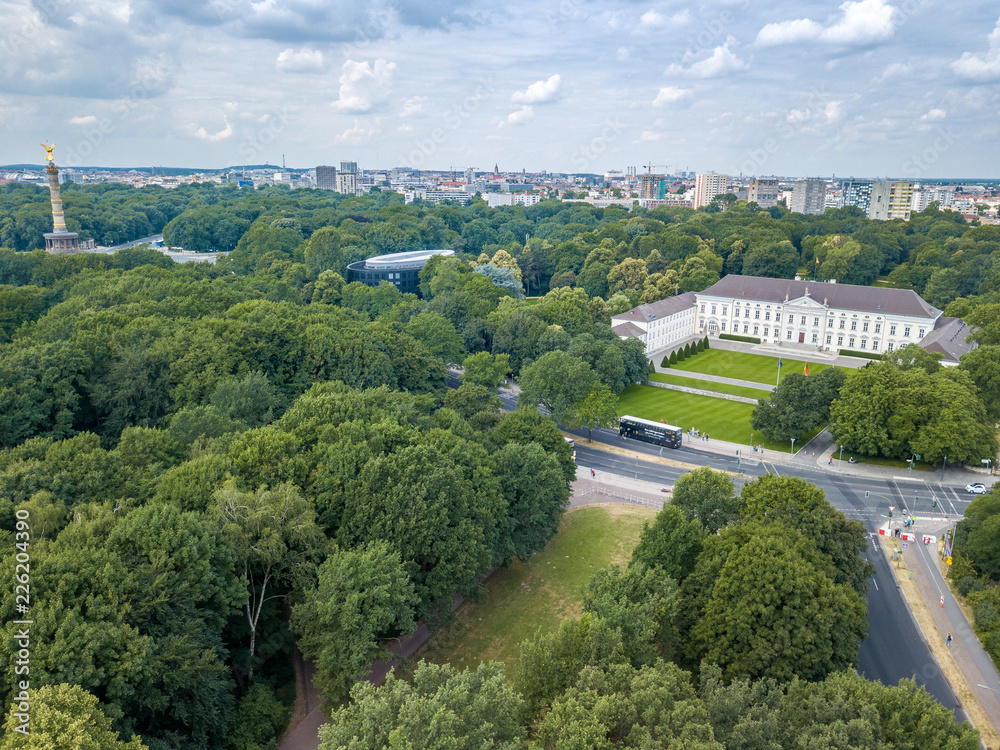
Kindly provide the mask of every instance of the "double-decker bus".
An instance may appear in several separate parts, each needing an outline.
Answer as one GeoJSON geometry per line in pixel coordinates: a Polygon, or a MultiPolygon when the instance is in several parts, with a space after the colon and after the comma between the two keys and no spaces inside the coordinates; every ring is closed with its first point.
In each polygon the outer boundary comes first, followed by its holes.
{"type": "Polygon", "coordinates": [[[620,418],[619,434],[625,437],[632,438],[675,449],[681,448],[682,438],[682,430],[678,427],[631,416],[625,415],[620,418]]]}

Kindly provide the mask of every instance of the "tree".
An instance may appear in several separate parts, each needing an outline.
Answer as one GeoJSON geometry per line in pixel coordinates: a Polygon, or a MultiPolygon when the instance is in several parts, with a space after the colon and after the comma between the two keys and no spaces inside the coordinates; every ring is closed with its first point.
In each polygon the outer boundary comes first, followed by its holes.
{"type": "Polygon", "coordinates": [[[664,355],[661,360],[660,367],[665,369],[669,368],[671,363],[669,355],[664,355]]]}
{"type": "Polygon", "coordinates": [[[649,278],[646,263],[643,259],[627,258],[609,271],[608,278],[608,289],[612,293],[628,290],[641,291],[649,278]]]}
{"type": "Polygon", "coordinates": [[[859,521],[848,520],[845,515],[826,501],[824,491],[798,477],[767,474],[744,485],[740,495],[741,508],[740,515],[744,520],[765,523],[778,522],[801,533],[805,537],[811,539],[816,549],[827,557],[832,565],[831,576],[836,583],[846,583],[863,596],[867,594],[870,580],[875,568],[862,557],[867,547],[866,532],[863,524],[859,521]]]}
{"type": "Polygon", "coordinates": [[[625,664],[615,664],[606,670],[588,666],[583,669],[576,684],[554,700],[551,711],[547,713],[538,728],[540,746],[547,748],[600,748],[610,750],[621,748],[690,748],[694,750],[720,750],[723,746],[715,742],[709,715],[690,682],[690,676],[674,665],[662,661],[639,669],[625,664]]]}
{"type": "Polygon", "coordinates": [[[478,352],[465,358],[462,363],[463,371],[463,382],[481,386],[485,388],[492,393],[496,393],[510,371],[510,357],[506,354],[493,355],[488,352],[478,352]]]}
{"type": "Polygon", "coordinates": [[[991,345],[977,347],[961,357],[960,369],[968,372],[979,391],[979,396],[986,409],[988,418],[995,424],[1000,421],[1000,346],[991,345]]]}
{"type": "Polygon", "coordinates": [[[118,732],[113,729],[111,719],[103,712],[97,697],[78,686],[63,683],[30,688],[30,712],[21,713],[17,703],[12,704],[5,721],[4,738],[0,745],[0,750],[146,750],[146,745],[134,734],[129,741],[122,741],[118,732]],[[17,729],[23,725],[29,729],[23,732],[17,729]]]}
{"type": "Polygon", "coordinates": [[[564,352],[556,351],[544,354],[522,372],[520,380],[521,389],[518,404],[534,407],[540,404],[546,408],[556,421],[566,421],[575,403],[584,399],[590,391],[595,379],[594,374],[588,364],[564,352]]]}
{"type": "Polygon", "coordinates": [[[507,267],[499,267],[492,264],[483,264],[477,266],[474,270],[474,272],[483,276],[488,279],[498,287],[508,292],[517,299],[523,299],[524,296],[521,282],[513,270],[507,267]]]}
{"type": "Polygon", "coordinates": [[[522,705],[521,697],[504,681],[504,667],[498,663],[481,664],[477,669],[458,672],[449,665],[440,666],[421,661],[413,676],[413,685],[390,674],[379,689],[367,682],[358,682],[351,692],[351,702],[334,712],[329,723],[320,728],[320,750],[382,750],[400,741],[413,750],[435,750],[444,746],[459,748],[494,748],[498,750],[519,750],[526,732],[520,720],[522,705]]]}
{"type": "Polygon", "coordinates": [[[496,556],[497,564],[507,564],[515,557],[525,561],[534,553],[542,550],[556,532],[570,497],[569,487],[558,459],[550,454],[537,442],[521,443],[512,442],[503,446],[493,457],[503,496],[506,501],[506,510],[496,556]]]}
{"type": "Polygon", "coordinates": [[[303,599],[293,610],[291,625],[299,637],[299,646],[306,657],[314,660],[317,668],[315,683],[326,698],[336,703],[346,698],[354,682],[366,672],[376,660],[392,658],[386,644],[392,638],[411,633],[415,626],[412,614],[418,598],[397,551],[393,551],[383,542],[371,542],[359,548],[333,551],[318,569],[318,586],[305,592],[303,599]]]}
{"type": "Polygon", "coordinates": [[[792,373],[786,376],[772,392],[769,398],[760,400],[751,417],[751,426],[772,440],[779,441],[798,439],[827,420],[831,404],[839,395],[848,374],[838,368],[828,368],[808,377],[800,373],[792,373]]]}
{"type": "Polygon", "coordinates": [[[654,520],[653,524],[645,523],[637,545],[633,550],[629,565],[645,566],[651,569],[660,568],[666,576],[681,583],[693,571],[700,553],[706,533],[700,521],[696,518],[688,518],[683,510],[673,503],[665,504],[654,520]]]}
{"type": "Polygon", "coordinates": [[[252,681],[254,672],[257,631],[265,603],[287,597],[290,591],[302,591],[312,579],[316,565],[327,544],[315,521],[315,511],[294,486],[283,485],[273,489],[261,489],[255,493],[240,492],[232,479],[216,492],[209,511],[235,552],[239,574],[246,592],[243,608],[250,633],[249,653],[246,670],[248,679],[252,681]]]}
{"type": "Polygon", "coordinates": [[[461,338],[450,321],[441,314],[433,312],[422,312],[413,317],[405,326],[406,332],[424,345],[430,353],[446,362],[458,362],[462,355],[464,349],[461,338]]]}
{"type": "Polygon", "coordinates": [[[686,513],[689,518],[698,519],[707,531],[714,533],[738,518],[738,504],[736,500],[733,481],[726,472],[716,471],[708,467],[701,467],[681,476],[675,484],[671,502],[686,513]]]}
{"type": "Polygon", "coordinates": [[[588,430],[588,442],[592,442],[592,431],[594,427],[608,428],[618,424],[618,399],[607,385],[603,383],[595,383],[584,398],[571,406],[566,417],[567,426],[574,429],[585,426],[588,430]]]}
{"type": "Polygon", "coordinates": [[[255,428],[268,424],[279,416],[284,407],[285,400],[263,372],[250,372],[241,379],[227,378],[220,380],[209,398],[209,402],[224,416],[231,420],[237,421],[249,428],[255,428]]]}
{"type": "Polygon", "coordinates": [[[832,672],[855,667],[859,641],[864,637],[867,624],[864,600],[847,585],[835,583],[811,557],[807,545],[797,532],[773,525],[754,533],[725,559],[702,617],[692,630],[692,637],[707,660],[719,665],[727,679],[770,677],[786,682],[796,676],[811,680],[822,679],[832,672]]]}
{"type": "Polygon", "coordinates": [[[673,623],[677,605],[677,584],[661,570],[640,565],[631,565],[624,570],[616,566],[599,569],[584,586],[583,609],[621,633],[626,653],[631,664],[636,667],[654,663],[661,652],[669,659],[676,643],[676,634],[673,623]]]}

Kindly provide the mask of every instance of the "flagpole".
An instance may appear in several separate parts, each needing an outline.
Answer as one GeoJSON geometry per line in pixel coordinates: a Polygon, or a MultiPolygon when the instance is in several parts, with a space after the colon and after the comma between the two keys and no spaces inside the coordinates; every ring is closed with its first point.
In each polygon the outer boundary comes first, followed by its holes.
{"type": "Polygon", "coordinates": [[[782,364],[781,361],[780,356],[779,358],[778,367],[776,381],[776,388],[780,383],[780,373],[782,364]]]}

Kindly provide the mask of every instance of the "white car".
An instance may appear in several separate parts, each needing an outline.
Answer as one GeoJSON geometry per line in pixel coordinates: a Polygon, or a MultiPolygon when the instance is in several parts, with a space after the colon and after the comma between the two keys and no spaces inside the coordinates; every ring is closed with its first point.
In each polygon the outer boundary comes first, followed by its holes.
{"type": "Polygon", "coordinates": [[[976,494],[985,494],[990,490],[982,483],[975,483],[967,485],[966,489],[967,493],[976,494]]]}

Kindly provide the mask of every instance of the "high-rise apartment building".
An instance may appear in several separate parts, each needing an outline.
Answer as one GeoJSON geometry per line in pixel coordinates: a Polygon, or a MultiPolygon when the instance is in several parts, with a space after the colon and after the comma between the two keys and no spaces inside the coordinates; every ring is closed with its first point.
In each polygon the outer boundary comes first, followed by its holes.
{"type": "Polygon", "coordinates": [[[908,181],[892,180],[878,180],[873,184],[870,207],[868,213],[868,218],[878,220],[886,220],[897,219],[908,220],[912,209],[913,193],[913,183],[908,181]]]}
{"type": "Polygon", "coordinates": [[[868,215],[871,203],[871,199],[873,184],[872,180],[843,180],[841,183],[841,207],[856,206],[862,209],[866,215],[868,215]]]}
{"type": "Polygon", "coordinates": [[[666,183],[664,175],[660,174],[646,173],[639,174],[639,197],[647,199],[661,199],[665,198],[666,190],[666,183]]]}
{"type": "Polygon", "coordinates": [[[342,161],[340,164],[340,171],[343,172],[356,173],[359,171],[357,162],[353,161],[342,161]]]}
{"type": "Polygon", "coordinates": [[[710,172],[705,174],[697,173],[693,199],[693,207],[696,209],[702,206],[707,205],[717,196],[727,193],[728,175],[710,172]]]}
{"type": "Polygon", "coordinates": [[[816,215],[821,215],[825,212],[826,181],[818,179],[803,179],[795,182],[792,193],[791,202],[789,207],[792,212],[816,215]]]}
{"type": "Polygon", "coordinates": [[[330,166],[316,166],[315,171],[316,189],[337,190],[337,168],[330,166]]]}
{"type": "Polygon", "coordinates": [[[779,183],[777,178],[770,177],[765,178],[751,177],[747,189],[747,198],[748,202],[754,202],[761,208],[770,208],[776,206],[779,198],[779,183]]]}

